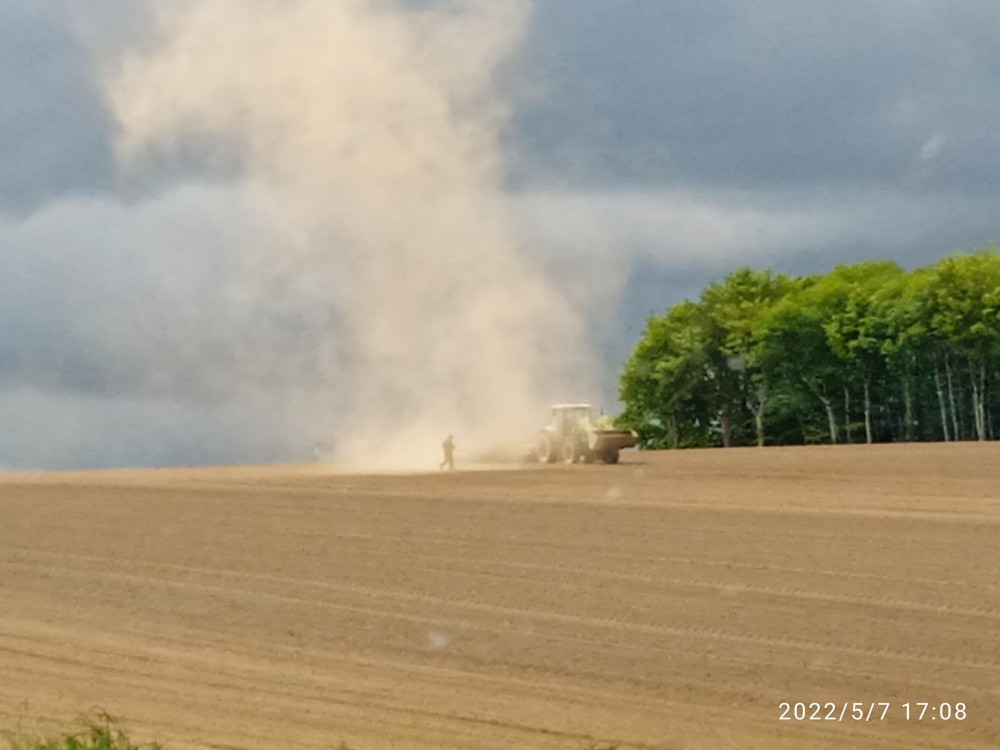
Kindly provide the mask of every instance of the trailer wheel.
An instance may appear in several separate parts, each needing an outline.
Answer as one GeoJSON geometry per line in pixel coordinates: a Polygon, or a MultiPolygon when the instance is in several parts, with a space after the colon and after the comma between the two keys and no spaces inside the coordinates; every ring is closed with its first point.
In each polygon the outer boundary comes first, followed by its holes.
{"type": "Polygon", "coordinates": [[[603,458],[604,462],[608,464],[617,464],[619,460],[619,454],[618,450],[609,450],[604,452],[603,458]]]}

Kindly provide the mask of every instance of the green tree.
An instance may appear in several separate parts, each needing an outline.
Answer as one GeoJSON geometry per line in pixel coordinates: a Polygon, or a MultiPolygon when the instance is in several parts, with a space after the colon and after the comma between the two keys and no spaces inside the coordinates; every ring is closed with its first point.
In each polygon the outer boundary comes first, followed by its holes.
{"type": "Polygon", "coordinates": [[[759,446],[765,445],[765,415],[771,392],[772,375],[769,360],[764,356],[765,316],[794,286],[787,277],[766,271],[741,268],[723,280],[710,285],[701,296],[703,339],[709,379],[714,387],[713,394],[724,446],[732,445],[734,424],[746,410],[753,416],[755,442],[759,446]]]}
{"type": "Polygon", "coordinates": [[[647,321],[646,329],[624,369],[620,382],[620,399],[627,407],[619,419],[620,425],[637,429],[646,447],[681,447],[706,444],[709,419],[705,399],[705,359],[697,304],[686,300],[661,316],[651,316],[647,321]]]}
{"type": "MultiPolygon", "coordinates": [[[[844,366],[832,349],[824,326],[847,293],[837,278],[807,277],[799,282],[798,287],[770,310],[762,322],[763,359],[780,384],[783,399],[801,405],[809,401],[818,402],[826,419],[827,434],[831,443],[839,442],[839,430],[835,405],[838,392],[843,394],[844,366]]],[[[800,418],[803,425],[803,440],[810,442],[809,427],[816,422],[812,416],[803,414],[800,418]]]]}
{"type": "Polygon", "coordinates": [[[996,370],[995,365],[1000,338],[1000,256],[992,249],[981,249],[973,254],[957,254],[943,260],[931,269],[923,297],[923,313],[930,333],[944,349],[953,415],[957,413],[950,363],[952,355],[964,364],[968,378],[972,417],[976,437],[980,440],[987,439],[987,419],[986,406],[990,382],[996,370]]]}
{"type": "Polygon", "coordinates": [[[850,440],[863,427],[866,441],[994,438],[993,414],[1000,406],[1000,253],[990,248],[946,258],[934,265],[908,273],[894,263],[877,261],[838,266],[827,274],[796,279],[744,267],[705,288],[697,302],[686,301],[651,319],[622,373],[620,397],[626,406],[620,423],[640,430],[645,447],[680,447],[713,444],[729,445],[850,440]]]}
{"type": "Polygon", "coordinates": [[[871,390],[874,379],[886,370],[886,356],[882,345],[888,335],[889,323],[885,306],[880,304],[877,296],[878,290],[904,273],[901,267],[894,262],[875,261],[837,267],[823,282],[830,289],[826,301],[829,316],[823,326],[831,349],[844,365],[844,416],[845,438],[850,442],[850,388],[853,383],[860,384],[863,395],[863,411],[866,442],[873,443],[871,390]]]}
{"type": "Polygon", "coordinates": [[[925,432],[919,427],[928,420],[916,418],[918,413],[940,414],[940,436],[947,442],[949,438],[947,406],[939,372],[935,368],[934,393],[937,398],[937,410],[932,406],[923,407],[920,397],[927,376],[925,364],[935,362],[935,353],[921,314],[921,305],[927,274],[919,272],[910,274],[901,274],[890,277],[873,293],[871,301],[882,324],[880,347],[886,363],[886,379],[890,392],[897,391],[901,405],[899,438],[903,440],[934,439],[937,433],[925,432]]]}

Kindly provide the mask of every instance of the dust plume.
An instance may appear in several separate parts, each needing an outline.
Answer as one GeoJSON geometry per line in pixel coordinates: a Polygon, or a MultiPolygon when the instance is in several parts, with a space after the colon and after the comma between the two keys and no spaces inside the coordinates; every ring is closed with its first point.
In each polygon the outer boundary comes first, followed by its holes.
{"type": "Polygon", "coordinates": [[[209,169],[221,159],[231,166],[261,238],[225,254],[233,263],[218,293],[253,301],[274,336],[227,342],[225,356],[240,365],[229,368],[234,393],[267,393],[294,441],[328,436],[339,459],[395,466],[431,465],[445,434],[454,433],[461,452],[520,435],[529,441],[551,399],[577,398],[586,384],[575,381],[584,359],[581,326],[568,303],[547,282],[518,241],[503,190],[504,168],[500,140],[508,113],[504,95],[504,64],[519,44],[531,12],[526,0],[477,0],[419,4],[373,0],[202,0],[158,5],[156,37],[121,57],[106,78],[108,97],[120,125],[119,158],[131,175],[177,155],[197,155],[209,169]]]}

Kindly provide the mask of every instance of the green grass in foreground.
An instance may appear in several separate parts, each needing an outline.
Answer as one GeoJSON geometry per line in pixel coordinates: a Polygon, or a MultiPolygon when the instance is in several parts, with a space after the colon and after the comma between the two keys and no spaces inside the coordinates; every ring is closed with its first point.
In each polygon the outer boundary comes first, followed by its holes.
{"type": "MultiPolygon", "coordinates": [[[[100,714],[97,719],[91,719],[86,722],[85,729],[75,734],[65,734],[56,738],[44,739],[10,740],[10,750],[164,750],[163,746],[157,743],[152,743],[142,746],[133,744],[122,727],[112,718],[106,714],[100,714]]],[[[591,744],[586,750],[616,750],[615,746],[591,744]]],[[[344,743],[340,743],[335,750],[350,750],[344,743]]]]}
{"type": "Polygon", "coordinates": [[[10,750],[163,750],[162,746],[157,743],[141,746],[133,744],[122,727],[106,714],[101,714],[95,719],[89,719],[85,725],[85,729],[75,734],[65,734],[55,738],[41,739],[15,739],[10,741],[10,750]]]}

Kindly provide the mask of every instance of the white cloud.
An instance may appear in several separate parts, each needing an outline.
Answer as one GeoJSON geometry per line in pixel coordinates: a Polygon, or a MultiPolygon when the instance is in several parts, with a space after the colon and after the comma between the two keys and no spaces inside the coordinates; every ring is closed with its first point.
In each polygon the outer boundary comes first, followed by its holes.
{"type": "Polygon", "coordinates": [[[801,245],[804,239],[816,237],[828,229],[829,217],[804,210],[771,208],[753,205],[746,199],[734,201],[708,195],[702,196],[680,191],[658,191],[619,190],[609,191],[530,192],[516,196],[517,213],[524,220],[526,233],[542,247],[577,257],[598,255],[606,260],[617,259],[622,266],[634,260],[650,260],[680,267],[722,267],[740,263],[749,257],[767,256],[781,250],[801,245]]]}
{"type": "MultiPolygon", "coordinates": [[[[913,252],[950,226],[969,228],[969,214],[980,216],[980,225],[972,229],[977,245],[995,241],[989,234],[991,196],[974,199],[964,195],[857,189],[847,185],[838,190],[753,192],[741,191],[620,190],[606,191],[579,190],[523,192],[511,198],[528,243],[541,254],[570,267],[597,263],[606,279],[614,280],[638,265],[652,265],[690,275],[727,273],[742,265],[771,266],[778,270],[801,264],[803,258],[812,256],[822,259],[816,271],[863,257],[886,257],[911,265],[913,252]]],[[[962,248],[958,238],[955,245],[924,249],[925,256],[962,248]]],[[[937,240],[950,243],[946,232],[937,240]]]]}

